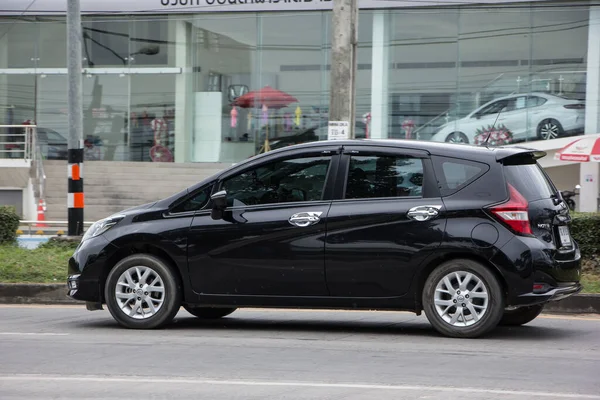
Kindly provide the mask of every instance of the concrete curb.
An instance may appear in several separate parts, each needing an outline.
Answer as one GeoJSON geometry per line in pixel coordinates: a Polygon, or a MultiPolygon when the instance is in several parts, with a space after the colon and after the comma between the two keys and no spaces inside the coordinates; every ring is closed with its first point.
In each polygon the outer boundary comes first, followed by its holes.
{"type": "MultiPolygon", "coordinates": [[[[0,283],[0,304],[78,304],[83,305],[84,303],[80,301],[76,301],[68,297],[66,284],[16,284],[0,283]]],[[[544,312],[550,313],[567,314],[587,314],[591,313],[600,314],[600,294],[578,294],[556,302],[551,302],[546,305],[544,312]]]]}
{"type": "Polygon", "coordinates": [[[83,302],[75,301],[67,296],[67,287],[66,283],[60,284],[20,284],[0,283],[0,304],[84,304],[83,302]]]}

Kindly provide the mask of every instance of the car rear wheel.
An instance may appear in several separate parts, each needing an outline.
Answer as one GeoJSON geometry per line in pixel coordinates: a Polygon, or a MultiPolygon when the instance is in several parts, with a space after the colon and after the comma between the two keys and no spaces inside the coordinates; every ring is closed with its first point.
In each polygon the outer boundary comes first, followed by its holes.
{"type": "Polygon", "coordinates": [[[443,263],[430,274],[426,281],[422,295],[422,302],[426,316],[436,330],[446,336],[460,338],[472,338],[484,335],[496,327],[502,317],[504,308],[504,296],[498,280],[490,270],[478,262],[464,259],[458,259],[443,263]]]}
{"type": "Polygon", "coordinates": [[[193,307],[184,305],[185,310],[191,314],[199,318],[204,319],[217,319],[222,318],[236,311],[236,308],[222,308],[200,307],[193,307]]]}
{"type": "Polygon", "coordinates": [[[553,119],[548,119],[543,121],[539,124],[537,132],[538,136],[538,139],[543,140],[549,140],[558,138],[563,136],[564,132],[563,128],[559,122],[553,119]]]}
{"type": "Polygon", "coordinates": [[[162,260],[154,256],[142,254],[137,254],[126,258],[117,263],[108,276],[105,287],[105,298],[108,309],[115,320],[121,325],[128,328],[146,329],[159,328],[172,321],[178,311],[181,304],[181,289],[175,275],[169,266],[162,260]]]}
{"type": "Polygon", "coordinates": [[[518,308],[504,311],[504,314],[499,324],[505,326],[518,326],[526,324],[534,320],[543,310],[544,304],[536,305],[518,308]]]}
{"type": "Polygon", "coordinates": [[[455,143],[468,144],[469,142],[468,138],[467,137],[464,133],[460,132],[453,132],[447,136],[445,141],[449,143],[455,143]]]}

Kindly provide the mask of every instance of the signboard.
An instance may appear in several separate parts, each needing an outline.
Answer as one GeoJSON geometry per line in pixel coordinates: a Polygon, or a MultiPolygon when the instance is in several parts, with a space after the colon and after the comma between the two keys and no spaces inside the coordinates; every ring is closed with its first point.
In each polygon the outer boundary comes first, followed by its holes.
{"type": "Polygon", "coordinates": [[[350,134],[349,123],[348,121],[329,121],[328,126],[328,140],[346,140],[350,138],[350,134]]]}
{"type": "MultiPolygon", "coordinates": [[[[333,6],[333,0],[80,0],[81,14],[111,14],[116,13],[149,14],[194,13],[207,12],[241,12],[276,11],[332,10],[333,6]]],[[[386,9],[429,6],[427,7],[458,5],[463,6],[469,4],[475,5],[546,1],[551,0],[408,0],[358,0],[359,8],[364,9],[386,9]]],[[[17,0],[1,0],[0,15],[66,15],[66,2],[62,0],[37,0],[33,1],[17,0]]]]}

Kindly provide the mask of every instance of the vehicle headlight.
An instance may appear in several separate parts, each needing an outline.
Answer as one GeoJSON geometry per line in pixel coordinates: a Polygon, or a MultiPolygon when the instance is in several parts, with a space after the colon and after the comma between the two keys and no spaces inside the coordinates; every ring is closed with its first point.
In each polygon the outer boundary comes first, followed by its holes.
{"type": "Polygon", "coordinates": [[[104,219],[97,221],[90,226],[86,231],[82,239],[82,242],[88,239],[101,235],[111,228],[124,218],[126,216],[118,214],[119,215],[114,215],[104,219]]]}

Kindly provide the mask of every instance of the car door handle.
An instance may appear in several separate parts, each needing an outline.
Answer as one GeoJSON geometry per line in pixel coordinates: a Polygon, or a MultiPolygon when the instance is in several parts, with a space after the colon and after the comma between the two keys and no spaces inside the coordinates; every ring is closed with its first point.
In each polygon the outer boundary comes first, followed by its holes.
{"type": "Polygon", "coordinates": [[[411,208],[406,215],[410,218],[417,221],[426,221],[434,218],[439,215],[439,210],[443,207],[439,205],[427,205],[423,206],[419,206],[411,208]]]}
{"type": "Polygon", "coordinates": [[[303,212],[292,215],[289,219],[289,223],[293,225],[301,227],[305,227],[316,224],[320,221],[320,217],[323,213],[319,211],[310,211],[308,212],[303,212]]]}

